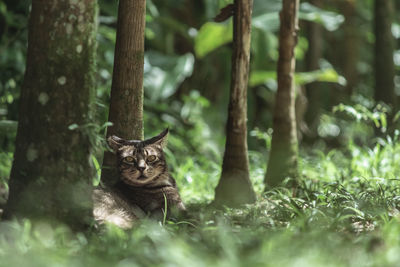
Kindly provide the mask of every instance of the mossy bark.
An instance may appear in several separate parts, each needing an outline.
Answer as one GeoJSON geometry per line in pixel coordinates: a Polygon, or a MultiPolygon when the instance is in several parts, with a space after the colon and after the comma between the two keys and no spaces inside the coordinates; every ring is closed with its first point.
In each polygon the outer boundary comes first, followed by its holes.
{"type": "Polygon", "coordinates": [[[247,149],[247,93],[249,70],[250,52],[251,26],[252,0],[234,0],[234,16],[232,68],[231,77],[230,99],[228,111],[228,119],[226,128],[227,134],[223,161],[221,178],[216,188],[215,197],[215,204],[219,205],[236,206],[243,204],[255,202],[256,198],[249,176],[249,165],[247,149]]]}
{"type": "Polygon", "coordinates": [[[396,105],[396,100],[394,88],[395,67],[393,59],[394,47],[394,38],[391,31],[394,13],[394,6],[392,0],[387,0],[383,1],[379,0],[375,0],[375,77],[375,100],[384,102],[394,108],[396,105]]]}
{"type": "MultiPolygon", "coordinates": [[[[107,128],[107,136],[116,135],[124,139],[130,139],[143,140],[143,83],[144,61],[144,36],[145,26],[146,4],[146,0],[139,0],[135,1],[129,0],[119,0],[117,34],[115,52],[115,58],[112,83],[109,116],[109,120],[114,125],[107,128]]],[[[115,156],[110,152],[105,152],[103,161],[102,182],[112,185],[117,181],[117,176],[115,156]]]]}
{"type": "Polygon", "coordinates": [[[18,126],[14,159],[10,177],[10,194],[5,213],[6,218],[14,217],[44,218],[54,219],[68,224],[72,227],[81,227],[90,221],[92,206],[91,196],[93,172],[90,156],[91,147],[88,133],[91,129],[85,126],[90,121],[95,85],[96,24],[97,6],[96,0],[67,1],[49,1],[33,0],[29,23],[27,67],[21,93],[18,126]],[[68,127],[75,124],[79,127],[68,127]]]}
{"type": "Polygon", "coordinates": [[[280,185],[286,177],[290,177],[294,179],[298,176],[298,164],[297,160],[298,152],[298,145],[296,128],[295,107],[295,87],[294,83],[295,61],[295,48],[297,43],[298,25],[298,16],[299,0],[283,0],[282,10],[280,14],[279,55],[277,70],[278,82],[278,88],[275,102],[273,122],[273,131],[271,148],[265,180],[266,187],[274,187],[280,185]]]}

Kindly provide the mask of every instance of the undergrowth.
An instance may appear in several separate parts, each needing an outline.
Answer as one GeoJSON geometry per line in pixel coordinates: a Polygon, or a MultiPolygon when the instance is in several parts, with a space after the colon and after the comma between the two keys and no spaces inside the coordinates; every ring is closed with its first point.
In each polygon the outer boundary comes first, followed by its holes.
{"type": "MultiPolygon", "coordinates": [[[[399,164],[400,156],[399,132],[370,140],[359,138],[359,132],[355,131],[339,149],[328,149],[324,146],[302,147],[299,159],[299,187],[296,191],[282,187],[264,192],[263,180],[267,161],[265,152],[249,151],[250,175],[259,200],[255,203],[238,209],[213,210],[209,204],[214,196],[214,190],[219,178],[222,152],[211,135],[211,131],[203,121],[194,120],[196,127],[172,134],[166,154],[170,169],[179,186],[181,195],[188,208],[188,214],[182,220],[157,223],[149,220],[143,220],[135,229],[124,231],[111,225],[101,230],[94,228],[82,233],[73,232],[63,225],[41,221],[0,221],[0,266],[307,266],[398,266],[400,261],[400,194],[399,164]],[[192,140],[189,145],[184,145],[185,138],[192,140]]],[[[269,150],[272,133],[253,130],[250,138],[257,138],[269,150]]],[[[5,183],[11,164],[11,155],[2,155],[9,160],[0,165],[0,182],[5,183]]],[[[364,129],[370,127],[365,122],[353,125],[348,129],[364,129]]],[[[364,120],[376,119],[383,127],[382,116],[371,115],[364,120]]],[[[325,123],[325,128],[334,123],[341,123],[331,116],[325,123]]],[[[352,117],[359,111],[350,110],[352,117]]],[[[349,112],[347,106],[342,106],[343,111],[349,112]]]]}
{"type": "Polygon", "coordinates": [[[212,198],[219,171],[218,162],[212,163],[200,157],[196,159],[189,158],[171,167],[178,182],[183,197],[188,204],[189,213],[185,219],[177,222],[168,221],[165,225],[151,221],[144,221],[136,228],[130,231],[124,231],[111,225],[102,231],[93,229],[84,233],[74,233],[64,226],[50,224],[45,222],[15,221],[0,223],[0,266],[7,266],[397,266],[400,261],[400,207],[399,180],[396,176],[399,170],[398,161],[400,147],[397,134],[393,138],[377,139],[370,147],[361,147],[350,142],[346,149],[315,152],[303,152],[300,164],[302,175],[299,188],[294,196],[292,190],[279,188],[262,193],[261,185],[265,169],[264,158],[259,152],[250,152],[252,178],[258,193],[258,202],[238,209],[213,210],[206,205],[212,198]]]}

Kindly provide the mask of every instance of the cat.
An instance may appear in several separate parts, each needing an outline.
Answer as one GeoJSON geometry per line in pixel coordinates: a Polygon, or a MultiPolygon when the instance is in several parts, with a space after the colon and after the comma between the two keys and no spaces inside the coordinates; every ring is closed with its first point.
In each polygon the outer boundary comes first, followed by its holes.
{"type": "Polygon", "coordinates": [[[94,202],[94,209],[93,213],[96,221],[100,223],[109,222],[117,225],[122,228],[130,228],[139,220],[147,215],[160,220],[164,217],[164,213],[169,216],[187,210],[180,197],[176,183],[173,177],[169,174],[163,151],[167,143],[168,128],[158,135],[149,139],[143,141],[137,140],[127,140],[114,136],[110,136],[107,141],[111,149],[115,152],[119,174],[119,181],[112,188],[99,187],[94,190],[93,198],[94,202]]]}

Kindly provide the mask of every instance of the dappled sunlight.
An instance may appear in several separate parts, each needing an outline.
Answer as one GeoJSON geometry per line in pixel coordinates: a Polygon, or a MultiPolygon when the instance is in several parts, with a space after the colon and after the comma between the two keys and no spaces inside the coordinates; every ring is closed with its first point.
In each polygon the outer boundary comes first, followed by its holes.
{"type": "Polygon", "coordinates": [[[400,12],[400,2],[393,0],[377,1],[269,0],[197,0],[137,1],[121,0],[18,1],[4,0],[0,5],[0,267],[27,266],[115,266],[119,267],[136,266],[250,266],[400,266],[400,12]]]}

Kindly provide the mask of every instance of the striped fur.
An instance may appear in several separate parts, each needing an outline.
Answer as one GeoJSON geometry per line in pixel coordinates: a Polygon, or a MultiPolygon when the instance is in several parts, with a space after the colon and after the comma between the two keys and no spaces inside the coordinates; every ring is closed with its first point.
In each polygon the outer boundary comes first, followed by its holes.
{"type": "Polygon", "coordinates": [[[129,228],[133,226],[135,221],[141,218],[145,214],[157,219],[163,218],[165,204],[167,204],[167,216],[186,209],[181,200],[175,181],[168,172],[168,169],[163,151],[166,144],[168,129],[159,135],[150,139],[144,141],[130,140],[126,140],[113,136],[108,139],[109,145],[116,153],[120,180],[110,189],[99,188],[95,190],[94,199],[95,204],[94,215],[95,219],[100,223],[107,222],[113,223],[122,228],[129,228]]]}

